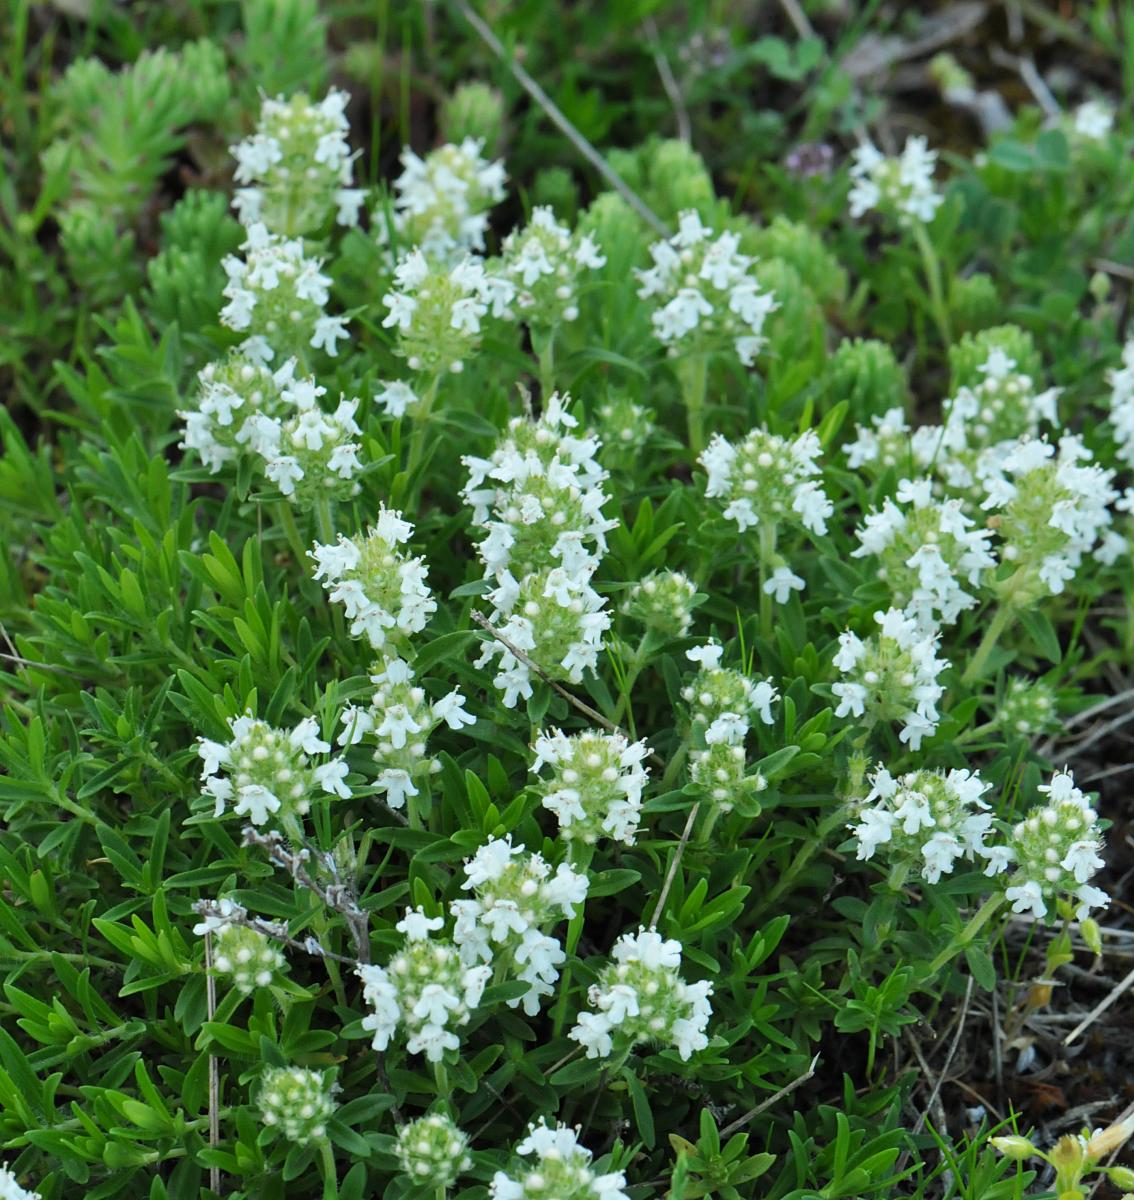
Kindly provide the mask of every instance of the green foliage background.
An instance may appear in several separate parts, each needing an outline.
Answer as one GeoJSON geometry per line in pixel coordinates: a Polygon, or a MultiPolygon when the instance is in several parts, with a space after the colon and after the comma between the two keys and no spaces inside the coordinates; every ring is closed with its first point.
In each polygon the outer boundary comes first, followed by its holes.
{"type": "MultiPolygon", "coordinates": [[[[361,177],[388,179],[401,144],[432,144],[442,97],[463,78],[484,77],[502,91],[507,119],[502,145],[514,187],[500,229],[541,201],[594,230],[609,254],[599,293],[559,354],[557,384],[595,407],[626,395],[661,414],[649,472],[632,459],[613,466],[619,526],[603,574],[611,589],[667,565],[713,583],[698,620],[739,643],[782,688],[782,718],[759,745],[773,783],[759,823],[742,813],[721,824],[717,843],[687,848],[658,926],[715,985],[713,1046],[688,1064],[643,1050],[613,1079],[592,1062],[559,1063],[570,1046],[539,1020],[498,1009],[470,1033],[452,1086],[460,1125],[473,1133],[482,1183],[535,1114],[559,1114],[634,1182],[633,1196],[806,1198],[1023,1195],[1031,1174],[1000,1160],[952,1102],[953,1128],[915,1127],[910,1106],[918,1078],[902,1030],[944,1027],[968,987],[1027,978],[1027,965],[994,940],[928,986],[914,970],[960,929],[973,879],[960,875],[912,905],[852,868],[831,823],[845,766],[844,733],[824,699],[832,640],[852,615],[885,604],[882,585],[847,566],[845,530],[820,547],[815,566],[830,595],[819,615],[788,607],[771,637],[759,637],[749,589],[730,588],[744,555],[723,519],[708,519],[682,447],[677,384],[651,336],[629,273],[651,240],[448,6],[256,0],[50,9],[9,0],[5,17],[0,196],[0,618],[1,622],[0,832],[0,1148],[44,1196],[198,1198],[218,1167],[230,1197],[318,1197],[325,1186],[311,1154],[264,1141],[249,1095],[263,1064],[337,1067],[342,1106],[332,1128],[342,1200],[402,1194],[389,1158],[395,1111],[416,1115],[435,1097],[435,1080],[403,1055],[382,1079],[361,1027],[358,983],[295,954],[287,981],[245,1003],[228,994],[211,1021],[192,903],[223,892],[339,952],[349,949],[341,924],[200,811],[194,737],[223,737],[226,719],[249,708],[282,725],[311,710],[328,716],[368,691],[366,654],[335,626],[322,592],[246,479],[230,489],[181,456],[177,415],[200,367],[233,340],[217,323],[224,257],[242,238],[227,210],[228,148],[254,121],[258,92],[349,86],[361,177]],[[221,1060],[220,1145],[209,1148],[209,1055],[221,1060]],[[742,1118],[816,1066],[813,1078],[748,1121],[742,1118]]],[[[864,36],[894,31],[885,5],[810,6],[818,34],[801,39],[774,5],[629,3],[554,7],[530,1],[486,6],[493,30],[664,222],[691,205],[716,226],[733,223],[785,304],[772,322],[774,354],[762,381],[721,367],[711,382],[717,428],[732,435],[763,419],[786,432],[816,420],[826,445],[909,390],[922,409],[964,377],[971,340],[947,355],[931,326],[914,249],[845,222],[845,174],[802,180],[784,164],[793,146],[828,139],[842,157],[852,131],[883,116],[881,99],[839,66],[864,36]],[[694,141],[709,170],[673,141],[674,107],[658,81],[655,48],[681,68],[694,141]],[[844,335],[893,345],[870,362],[833,349],[844,335]]],[[[577,718],[546,688],[525,713],[505,714],[471,665],[478,569],[453,481],[471,441],[484,453],[511,412],[532,364],[519,342],[487,346],[450,399],[425,469],[416,539],[443,604],[416,665],[435,690],[461,684],[482,720],[464,737],[449,736],[429,830],[402,829],[368,799],[315,805],[315,840],[358,878],[380,951],[404,905],[453,897],[461,860],[487,836],[510,831],[532,850],[546,843],[526,777],[530,728],[577,718]]],[[[1071,411],[1097,403],[1116,357],[1129,277],[1104,266],[1134,260],[1134,168],[1120,145],[1084,165],[1032,109],[974,166],[959,143],[938,236],[958,334],[1012,321],[1026,328],[1071,411]]],[[[1086,584],[1016,635],[1015,661],[1063,687],[1069,713],[1119,685],[1132,649],[1129,573],[1086,584]]],[[[673,778],[649,793],[649,832],[634,849],[598,856],[590,897],[599,899],[569,983],[579,1001],[613,935],[653,910],[690,806],[673,778]]],[[[386,280],[375,243],[359,231],[342,238],[331,266],[339,308],[352,311],[358,355],[324,382],[363,397],[396,367],[377,306],[386,280]]],[[[420,486],[399,470],[404,430],[370,412],[363,437],[373,469],[337,524],[350,530],[420,486]]],[[[1089,46],[1101,84],[1122,89],[1134,71],[1131,6],[1095,4],[1049,45],[1089,46]]],[[[657,654],[633,691],[636,729],[667,761],[678,747],[680,648],[657,654]]],[[[1028,744],[992,732],[965,747],[1004,793],[1033,793],[1044,763],[1028,744]]],[[[996,711],[996,681],[948,709],[938,742],[942,766],[963,762],[954,742],[996,711]]],[[[627,677],[609,660],[588,695],[604,713],[616,707],[627,677]]],[[[846,511],[869,506],[864,483],[846,478],[846,511]]],[[[954,634],[958,646],[980,639],[980,620],[968,615],[954,634]]]]}

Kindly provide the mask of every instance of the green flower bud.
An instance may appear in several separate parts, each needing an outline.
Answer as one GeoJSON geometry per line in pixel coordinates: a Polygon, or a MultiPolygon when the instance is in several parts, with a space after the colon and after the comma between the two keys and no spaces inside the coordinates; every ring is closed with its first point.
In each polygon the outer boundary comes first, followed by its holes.
{"type": "Polygon", "coordinates": [[[1006,733],[1012,735],[1034,736],[1058,727],[1059,716],[1056,690],[1044,680],[1016,678],[1010,680],[998,707],[996,719],[1006,733]]]}
{"type": "Polygon", "coordinates": [[[994,1137],[990,1139],[991,1144],[1003,1155],[1017,1161],[1022,1161],[1038,1154],[1036,1147],[1026,1138],[1016,1135],[1008,1135],[1009,1136],[994,1137]]]}
{"type": "Polygon", "coordinates": [[[446,1114],[433,1113],[411,1122],[401,1128],[398,1132],[395,1152],[401,1169],[416,1187],[445,1190],[453,1186],[459,1176],[472,1166],[472,1158],[468,1152],[469,1138],[446,1114]]]}
{"type": "MultiPolygon", "coordinates": [[[[1095,954],[1102,954],[1101,932],[1098,924],[1093,918],[1089,918],[1080,923],[1080,932],[1088,948],[1095,954]]],[[[1134,1186],[1133,1182],[1132,1184],[1120,1186],[1134,1186]]]]}
{"type": "Polygon", "coordinates": [[[649,574],[631,588],[622,606],[623,613],[639,621],[647,628],[669,637],[681,637],[687,633],[692,621],[692,609],[696,588],[692,581],[679,572],[664,571],[649,574]]]}
{"type": "Polygon", "coordinates": [[[244,926],[227,925],[217,933],[213,961],[216,973],[230,978],[235,989],[245,996],[259,988],[269,986],[274,976],[285,964],[284,956],[262,933],[244,926]]]}
{"type": "Polygon", "coordinates": [[[333,1098],[334,1087],[326,1084],[323,1073],[296,1067],[284,1068],[271,1068],[265,1071],[258,1099],[262,1120],[265,1125],[279,1130],[287,1140],[301,1146],[319,1141],[326,1136],[326,1124],[337,1106],[333,1098]]]}

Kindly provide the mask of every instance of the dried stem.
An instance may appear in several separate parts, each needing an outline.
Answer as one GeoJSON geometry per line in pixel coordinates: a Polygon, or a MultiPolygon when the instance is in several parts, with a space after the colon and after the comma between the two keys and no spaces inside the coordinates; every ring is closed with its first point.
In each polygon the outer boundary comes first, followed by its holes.
{"type": "MultiPolygon", "coordinates": [[[[499,632],[483,614],[473,611],[470,615],[475,623],[502,645],[518,660],[534,672],[555,691],[588,718],[609,732],[628,736],[624,730],[554,680],[524,651],[499,632]]],[[[665,761],[651,750],[648,755],[649,760],[658,766],[665,767],[665,761]]]]}
{"type": "MultiPolygon", "coordinates": [[[[318,897],[327,908],[343,916],[350,932],[356,953],[356,960],[346,959],[319,948],[316,952],[337,960],[346,962],[369,963],[369,914],[359,906],[352,887],[340,881],[338,867],[331,852],[315,852],[334,883],[324,884],[312,877],[307,867],[314,853],[306,847],[296,851],[290,848],[281,834],[275,831],[261,833],[253,827],[247,825],[243,831],[243,845],[260,847],[266,850],[271,862],[287,871],[295,881],[318,897]]],[[[314,939],[308,939],[316,946],[314,939]]]]}
{"type": "Polygon", "coordinates": [[[700,800],[692,805],[675,853],[668,870],[649,925],[650,930],[655,929],[661,914],[693,828],[700,806],[700,800]]]}
{"type": "Polygon", "coordinates": [[[719,1137],[723,1139],[729,1137],[758,1115],[765,1111],[780,1100],[794,1092],[814,1076],[819,1062],[818,1053],[812,1060],[807,1071],[719,1131],[719,1137]]]}
{"type": "MultiPolygon", "coordinates": [[[[208,1067],[208,1100],[209,1144],[211,1149],[217,1149],[220,1141],[219,1091],[219,1065],[217,1057],[210,1053],[208,1067]]],[[[207,1018],[211,1023],[215,1018],[217,1003],[215,978],[212,967],[212,933],[208,930],[204,934],[205,944],[206,985],[207,1018]]],[[[219,1194],[220,1188],[220,1169],[216,1166],[211,1166],[209,1175],[210,1179],[210,1190],[219,1194]]],[[[197,911],[201,912],[200,904],[197,911]]]]}
{"type": "Polygon", "coordinates": [[[555,104],[535,79],[510,55],[491,29],[465,0],[451,0],[454,6],[482,40],[575,147],[611,186],[625,199],[656,233],[663,237],[669,236],[669,231],[661,220],[625,182],[578,130],[555,104]]]}

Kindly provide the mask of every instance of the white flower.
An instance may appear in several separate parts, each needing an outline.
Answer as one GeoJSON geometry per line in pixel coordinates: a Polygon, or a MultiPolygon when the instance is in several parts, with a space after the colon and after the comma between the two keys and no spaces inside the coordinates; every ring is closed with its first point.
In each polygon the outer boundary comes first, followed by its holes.
{"type": "Polygon", "coordinates": [[[335,794],[344,799],[349,799],[352,793],[345,781],[350,769],[344,759],[334,759],[314,769],[313,776],[315,782],[326,792],[335,794]]]}
{"type": "Polygon", "coordinates": [[[772,595],[778,604],[783,604],[788,601],[793,591],[803,591],[806,582],[799,576],[793,573],[790,568],[785,565],[776,566],[768,578],[764,581],[763,590],[766,594],[772,595]]]}
{"type": "Polygon", "coordinates": [[[1088,140],[1099,141],[1105,140],[1111,133],[1114,122],[1114,110],[1105,102],[1098,100],[1090,100],[1081,104],[1075,109],[1073,122],[1074,132],[1088,140]]]}
{"type": "Polygon", "coordinates": [[[861,145],[853,152],[850,172],[852,188],[848,197],[850,215],[856,219],[875,208],[892,211],[902,223],[930,222],[944,198],[934,189],[933,176],[937,152],[929,150],[924,137],[916,136],[908,139],[900,157],[888,158],[869,142],[861,145]]]}
{"type": "Polygon", "coordinates": [[[1018,913],[1031,913],[1038,919],[1042,919],[1046,915],[1047,910],[1042,891],[1037,883],[1033,881],[1027,881],[1022,884],[1007,887],[1005,894],[1012,905],[1012,911],[1018,913]]]}
{"type": "Polygon", "coordinates": [[[234,811],[237,815],[248,816],[253,825],[262,825],[268,822],[268,817],[281,809],[281,800],[267,788],[259,784],[248,784],[237,789],[234,811]]]}
{"type": "Polygon", "coordinates": [[[381,390],[375,393],[375,402],[381,405],[389,416],[399,418],[418,403],[418,398],[408,383],[404,381],[384,381],[380,386],[381,390]]]}
{"type": "Polygon", "coordinates": [[[411,774],[408,770],[396,768],[387,768],[380,772],[375,785],[386,793],[386,804],[393,809],[400,809],[405,807],[407,797],[419,795],[419,789],[414,785],[411,774]]]}

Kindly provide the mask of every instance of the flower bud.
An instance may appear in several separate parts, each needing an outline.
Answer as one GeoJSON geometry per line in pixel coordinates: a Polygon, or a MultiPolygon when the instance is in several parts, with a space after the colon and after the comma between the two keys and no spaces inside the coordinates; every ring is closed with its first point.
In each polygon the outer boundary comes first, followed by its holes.
{"type": "Polygon", "coordinates": [[[1095,954],[1102,954],[1101,932],[1098,923],[1092,918],[1088,918],[1080,923],[1080,932],[1088,948],[1095,954]]]}
{"type": "Polygon", "coordinates": [[[333,1089],[326,1084],[322,1073],[296,1067],[286,1068],[271,1068],[265,1072],[259,1098],[261,1118],[266,1126],[279,1128],[285,1138],[300,1146],[321,1140],[326,1134],[326,1123],[335,1110],[336,1104],[332,1097],[333,1089]]]}
{"type": "Polygon", "coordinates": [[[991,1144],[1001,1153],[1007,1157],[1017,1161],[1022,1161],[1038,1154],[1036,1147],[1027,1139],[1017,1134],[990,1138],[991,1144]]]}
{"type": "Polygon", "coordinates": [[[426,1187],[436,1190],[447,1190],[455,1183],[459,1175],[473,1165],[468,1151],[469,1137],[445,1114],[433,1113],[411,1122],[400,1129],[397,1136],[396,1152],[401,1168],[416,1187],[426,1187]]]}
{"type": "Polygon", "coordinates": [[[1086,1144],[1086,1153],[1089,1158],[1096,1161],[1121,1147],[1134,1133],[1134,1114],[1121,1121],[1113,1124],[1094,1134],[1086,1144]]]}

